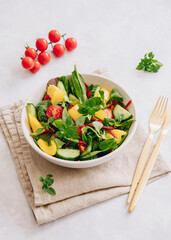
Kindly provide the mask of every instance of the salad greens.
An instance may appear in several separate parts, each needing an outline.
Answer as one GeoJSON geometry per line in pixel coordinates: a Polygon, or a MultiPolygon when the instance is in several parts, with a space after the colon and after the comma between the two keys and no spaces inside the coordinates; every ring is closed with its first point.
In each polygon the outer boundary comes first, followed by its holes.
{"type": "MultiPolygon", "coordinates": [[[[87,86],[82,76],[78,72],[75,65],[75,67],[70,78],[65,76],[59,77],[56,85],[52,85],[48,84],[48,88],[44,95],[43,100],[41,101],[35,106],[31,103],[27,103],[27,110],[31,131],[30,135],[41,150],[50,155],[53,156],[70,161],[82,161],[89,160],[103,156],[113,151],[121,145],[129,133],[129,130],[134,121],[132,114],[127,109],[127,107],[130,103],[125,106],[123,96],[115,89],[110,90],[99,85],[93,85],[87,86]]],[[[48,177],[45,179],[41,178],[41,180],[45,186],[43,189],[48,192],[53,192],[53,189],[49,190],[49,186],[47,182],[52,182],[52,178],[48,177]]]]}
{"type": "Polygon", "coordinates": [[[154,59],[154,55],[153,52],[151,52],[149,53],[144,55],[144,58],[142,59],[141,60],[136,68],[138,70],[143,70],[149,72],[154,72],[154,73],[158,72],[158,71],[160,68],[161,67],[164,65],[158,61],[159,60],[154,59]]]}
{"type": "Polygon", "coordinates": [[[48,174],[45,179],[41,176],[39,178],[40,182],[44,183],[43,184],[42,188],[44,191],[45,192],[49,193],[51,195],[56,195],[56,193],[55,189],[54,189],[51,187],[50,186],[54,183],[54,179],[52,179],[53,175],[49,174],[48,174]]]}

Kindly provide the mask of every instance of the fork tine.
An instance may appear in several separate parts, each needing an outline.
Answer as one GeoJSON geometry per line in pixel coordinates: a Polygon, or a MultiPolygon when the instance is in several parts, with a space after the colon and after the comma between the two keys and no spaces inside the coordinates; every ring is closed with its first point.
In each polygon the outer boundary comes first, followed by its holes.
{"type": "Polygon", "coordinates": [[[167,106],[168,102],[168,98],[166,97],[161,110],[159,115],[161,118],[165,117],[167,106]]]}
{"type": "Polygon", "coordinates": [[[158,99],[156,104],[151,115],[151,117],[154,115],[157,109],[157,107],[160,101],[161,97],[161,95],[158,99]]]}
{"type": "Polygon", "coordinates": [[[161,110],[161,108],[163,104],[164,97],[162,95],[161,100],[160,102],[157,110],[155,116],[159,116],[159,114],[161,110]]]}

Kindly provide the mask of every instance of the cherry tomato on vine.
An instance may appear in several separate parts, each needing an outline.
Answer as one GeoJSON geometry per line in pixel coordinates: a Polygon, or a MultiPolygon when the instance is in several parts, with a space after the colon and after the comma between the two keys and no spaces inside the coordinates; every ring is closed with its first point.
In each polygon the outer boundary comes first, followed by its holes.
{"type": "Polygon", "coordinates": [[[56,43],[60,41],[61,37],[60,33],[56,30],[51,30],[48,35],[49,39],[52,43],[56,43]]]}
{"type": "Polygon", "coordinates": [[[56,106],[52,105],[48,107],[46,113],[47,117],[49,118],[54,116],[55,117],[54,120],[61,118],[62,118],[62,114],[63,110],[61,106],[57,105],[56,106]]]}
{"type": "Polygon", "coordinates": [[[30,57],[34,60],[37,56],[37,51],[33,48],[27,47],[29,48],[26,48],[25,52],[25,56],[28,57],[30,57]]]}
{"type": "Polygon", "coordinates": [[[64,55],[65,51],[65,47],[61,44],[55,44],[53,48],[53,52],[56,57],[60,57],[64,55]]]}
{"type": "Polygon", "coordinates": [[[48,48],[48,44],[47,40],[43,38],[39,38],[38,40],[37,38],[36,44],[36,48],[40,51],[44,51],[48,48]]]}
{"type": "Polygon", "coordinates": [[[33,68],[30,69],[31,72],[34,73],[38,72],[40,70],[41,66],[40,62],[38,60],[34,60],[34,64],[33,68]]]}
{"type": "Polygon", "coordinates": [[[76,39],[72,38],[67,38],[65,41],[65,47],[66,47],[68,51],[72,51],[73,50],[77,47],[77,43],[76,39]]]}
{"type": "Polygon", "coordinates": [[[28,57],[24,57],[22,60],[21,65],[22,63],[23,68],[28,69],[30,69],[34,67],[34,60],[32,58],[28,57]]]}
{"type": "Polygon", "coordinates": [[[50,56],[49,53],[45,52],[41,52],[38,56],[38,58],[39,62],[43,65],[47,64],[50,60],[50,56]]]}

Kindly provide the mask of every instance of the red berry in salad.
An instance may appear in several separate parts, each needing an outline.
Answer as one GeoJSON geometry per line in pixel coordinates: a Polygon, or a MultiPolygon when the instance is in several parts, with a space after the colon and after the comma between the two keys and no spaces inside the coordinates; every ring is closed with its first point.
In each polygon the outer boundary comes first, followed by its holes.
{"type": "Polygon", "coordinates": [[[47,40],[43,38],[39,38],[38,40],[37,38],[36,44],[36,48],[40,51],[44,51],[48,48],[48,44],[47,40]]]}
{"type": "Polygon", "coordinates": [[[41,66],[40,62],[38,60],[34,60],[34,64],[33,68],[30,69],[31,72],[34,73],[38,72],[40,70],[41,66]]]}
{"type": "Polygon", "coordinates": [[[48,35],[49,39],[52,43],[56,43],[60,41],[61,37],[60,33],[56,30],[51,30],[48,35]]]}
{"type": "Polygon", "coordinates": [[[50,56],[48,52],[41,52],[38,56],[38,58],[39,62],[43,65],[47,64],[50,60],[50,56]]]}
{"type": "Polygon", "coordinates": [[[64,55],[65,51],[65,47],[61,44],[56,44],[55,46],[54,44],[53,51],[53,52],[56,57],[60,57],[64,55]]]}
{"type": "Polygon", "coordinates": [[[29,48],[26,48],[25,52],[25,56],[28,57],[30,57],[34,60],[37,56],[37,51],[33,48],[27,47],[29,48]]]}
{"type": "Polygon", "coordinates": [[[54,120],[61,118],[62,118],[62,116],[63,108],[61,106],[57,105],[56,106],[52,105],[48,107],[46,113],[47,117],[49,118],[54,116],[55,117],[54,120]]]}
{"type": "Polygon", "coordinates": [[[32,58],[28,57],[24,57],[22,60],[21,65],[22,63],[23,68],[28,69],[32,69],[34,65],[34,60],[32,58]]]}
{"type": "Polygon", "coordinates": [[[68,51],[72,51],[73,50],[77,47],[77,43],[76,39],[72,38],[67,38],[65,41],[65,47],[66,47],[68,51]]]}
{"type": "Polygon", "coordinates": [[[50,96],[47,94],[46,95],[44,98],[44,100],[51,100],[50,96]]]}

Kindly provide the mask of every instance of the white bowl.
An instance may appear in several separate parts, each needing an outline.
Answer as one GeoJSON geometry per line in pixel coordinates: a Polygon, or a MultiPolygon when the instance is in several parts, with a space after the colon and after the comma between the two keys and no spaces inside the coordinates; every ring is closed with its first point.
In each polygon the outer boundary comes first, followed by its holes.
{"type": "MultiPolygon", "coordinates": [[[[21,119],[22,127],[25,138],[33,149],[44,158],[53,163],[56,164],[66,167],[73,168],[86,168],[96,166],[106,162],[112,159],[116,159],[117,155],[122,153],[123,148],[125,148],[125,147],[132,138],[134,134],[137,127],[137,115],[134,101],[131,102],[133,103],[129,106],[129,110],[132,114],[136,122],[133,123],[129,131],[129,133],[127,137],[121,146],[114,151],[113,152],[101,157],[95,159],[83,161],[73,161],[60,159],[56,157],[51,156],[43,152],[35,143],[30,135],[31,130],[30,129],[28,122],[27,114],[26,109],[26,104],[28,103],[32,103],[36,105],[40,102],[45,91],[46,85],[47,84],[42,84],[37,90],[27,101],[23,109],[21,119]]],[[[98,84],[105,87],[109,89],[115,89],[123,96],[125,105],[131,98],[133,100],[125,90],[117,84],[115,83],[111,80],[105,77],[94,74],[82,74],[83,77],[85,81],[88,85],[91,84],[98,84]]],[[[68,77],[72,77],[69,74],[68,77]]]]}

